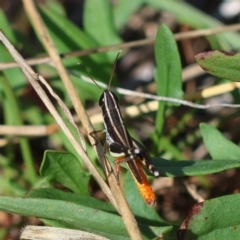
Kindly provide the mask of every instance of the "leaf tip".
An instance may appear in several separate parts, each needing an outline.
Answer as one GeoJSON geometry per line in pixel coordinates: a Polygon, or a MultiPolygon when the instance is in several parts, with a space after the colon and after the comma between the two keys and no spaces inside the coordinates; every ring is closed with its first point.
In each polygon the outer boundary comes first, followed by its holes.
{"type": "Polygon", "coordinates": [[[203,61],[208,57],[212,55],[214,51],[205,51],[207,52],[202,52],[195,55],[194,57],[197,62],[199,61],[203,61]]]}

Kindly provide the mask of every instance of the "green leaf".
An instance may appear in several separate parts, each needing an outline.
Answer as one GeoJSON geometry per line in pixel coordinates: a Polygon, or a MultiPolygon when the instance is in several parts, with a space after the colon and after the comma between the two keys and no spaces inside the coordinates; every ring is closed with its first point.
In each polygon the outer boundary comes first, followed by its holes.
{"type": "MultiPolygon", "coordinates": [[[[111,239],[118,240],[123,240],[130,239],[124,225],[121,217],[117,215],[109,213],[93,208],[84,206],[67,201],[47,199],[43,198],[28,198],[6,197],[0,197],[0,211],[5,211],[11,213],[20,214],[26,216],[33,216],[44,219],[50,220],[51,223],[57,222],[58,226],[66,226],[70,228],[82,230],[92,232],[106,237],[111,239]]],[[[140,229],[147,239],[152,239],[162,235],[166,235],[172,228],[171,226],[159,227],[152,227],[148,225],[139,224],[140,229]]]]}
{"type": "Polygon", "coordinates": [[[157,65],[156,74],[157,91],[158,95],[172,97],[181,99],[183,95],[182,86],[181,63],[177,45],[173,35],[171,31],[167,26],[163,24],[158,30],[156,38],[155,47],[155,57],[157,65]]]}
{"type": "MultiPolygon", "coordinates": [[[[162,25],[158,30],[156,38],[155,47],[155,56],[157,67],[155,73],[155,80],[157,84],[157,94],[161,96],[165,96],[169,97],[180,98],[181,99],[183,94],[182,89],[181,64],[177,46],[172,33],[166,25],[162,25]]],[[[159,102],[159,107],[157,113],[155,128],[156,126],[155,145],[159,145],[159,141],[156,139],[160,139],[160,137],[164,123],[165,115],[165,110],[167,103],[163,102],[159,102]]],[[[172,103],[168,105],[173,105],[172,103]]]]}
{"type": "MultiPolygon", "coordinates": [[[[19,108],[17,99],[8,79],[0,74],[0,85],[2,86],[3,94],[3,104],[5,119],[5,124],[14,125],[19,125],[19,126],[23,125],[23,122],[20,108],[19,108]]],[[[26,166],[26,170],[24,173],[26,179],[32,184],[36,183],[38,177],[37,176],[34,166],[33,162],[33,158],[29,142],[27,138],[27,137],[20,136],[19,139],[21,153],[24,163],[26,166]]],[[[12,157],[16,156],[15,155],[11,153],[12,157]]]]}
{"type": "Polygon", "coordinates": [[[239,156],[239,160],[231,160],[222,158],[222,160],[214,161],[216,160],[212,160],[190,161],[183,161],[165,160],[161,158],[155,158],[153,159],[154,163],[154,165],[159,171],[163,176],[170,176],[174,177],[183,176],[190,176],[203,175],[215,173],[229,169],[234,168],[239,168],[240,166],[240,158],[239,156]]]}
{"type": "Polygon", "coordinates": [[[70,228],[77,229],[92,232],[113,239],[129,239],[127,232],[121,218],[119,216],[101,211],[94,208],[87,207],[74,203],[68,201],[56,200],[41,198],[26,198],[0,197],[0,210],[23,215],[26,216],[34,216],[40,218],[46,219],[55,220],[63,224],[67,224],[70,228]]]}
{"type": "Polygon", "coordinates": [[[57,182],[70,189],[74,192],[79,193],[84,195],[88,195],[89,193],[88,189],[88,185],[90,177],[89,173],[83,170],[77,157],[74,155],[68,152],[45,151],[44,158],[40,168],[40,173],[42,177],[46,177],[50,181],[57,182]]]}
{"type": "Polygon", "coordinates": [[[236,195],[231,195],[217,198],[199,203],[194,206],[180,228],[179,233],[179,240],[190,240],[195,239],[202,240],[225,239],[233,240],[234,239],[238,239],[240,234],[240,223],[239,212],[238,210],[240,206],[240,194],[234,194],[236,195]]]}
{"type": "MultiPolygon", "coordinates": [[[[86,1],[84,5],[84,27],[87,33],[91,36],[98,42],[99,46],[103,46],[116,44],[122,42],[114,26],[113,13],[113,9],[110,2],[105,0],[93,0],[89,1],[86,1]]],[[[111,62],[115,60],[117,54],[117,50],[112,52],[107,52],[108,57],[111,62]]]]}
{"type": "Polygon", "coordinates": [[[201,134],[202,134],[205,146],[211,155],[213,159],[218,159],[223,160],[221,159],[228,160],[240,160],[240,151],[239,147],[226,138],[216,129],[207,124],[201,122],[200,126],[201,134]]]}
{"type": "Polygon", "coordinates": [[[60,190],[51,188],[38,188],[40,189],[35,189],[29,192],[26,197],[29,198],[40,198],[66,201],[78,204],[86,207],[93,208],[104,211],[116,214],[118,213],[116,211],[111,204],[98,200],[90,196],[85,196],[75,193],[64,192],[60,190]]]}
{"type": "MultiPolygon", "coordinates": [[[[9,79],[9,82],[12,88],[13,87],[15,91],[16,90],[25,86],[27,82],[26,78],[22,72],[19,68],[12,68],[14,69],[9,69],[3,70],[3,72],[6,78],[9,79]]],[[[15,34],[3,11],[0,8],[0,17],[1,29],[9,40],[15,46],[18,42],[17,37],[16,39],[15,34]]],[[[0,61],[5,63],[10,62],[14,62],[13,58],[3,44],[0,44],[0,61]]],[[[2,89],[2,87],[0,83],[0,92],[2,89]]]]}
{"type": "Polygon", "coordinates": [[[200,66],[207,72],[215,76],[228,79],[232,81],[240,81],[240,65],[239,67],[240,59],[240,54],[238,53],[230,53],[223,51],[218,50],[214,50],[214,51],[203,52],[196,55],[195,54],[195,59],[200,66]]]}
{"type": "Polygon", "coordinates": [[[68,17],[63,5],[60,3],[56,1],[49,1],[47,2],[46,2],[48,10],[49,8],[51,12],[52,11],[56,12],[59,16],[60,14],[64,19],[64,17],[68,18],[68,17]]]}

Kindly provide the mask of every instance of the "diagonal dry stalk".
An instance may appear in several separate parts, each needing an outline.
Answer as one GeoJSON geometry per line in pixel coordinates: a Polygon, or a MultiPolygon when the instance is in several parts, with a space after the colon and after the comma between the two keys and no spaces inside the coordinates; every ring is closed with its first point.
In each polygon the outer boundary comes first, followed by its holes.
{"type": "Polygon", "coordinates": [[[106,191],[107,196],[111,198],[111,193],[108,193],[108,187],[101,177],[101,175],[97,172],[95,167],[89,159],[86,153],[82,147],[72,134],[71,132],[66,125],[64,121],[42,88],[38,81],[39,75],[34,72],[32,68],[28,65],[26,63],[24,60],[7,39],[4,34],[0,31],[0,39],[4,44],[17,63],[18,63],[20,67],[30,83],[33,87],[55,119],[58,124],[69,139],[75,148],[79,155],[84,161],[90,170],[96,178],[98,178],[99,183],[106,191]]]}
{"type": "MultiPolygon", "coordinates": [[[[27,13],[32,23],[35,30],[42,39],[43,44],[45,47],[49,55],[59,74],[68,93],[79,118],[82,122],[83,127],[84,127],[88,134],[90,142],[93,143],[94,140],[89,136],[94,130],[87,114],[70,79],[66,70],[61,61],[61,59],[53,41],[50,36],[45,25],[40,16],[33,2],[29,0],[23,0],[24,6],[27,13]]],[[[106,187],[104,180],[99,178],[99,174],[92,164],[88,162],[87,156],[84,150],[81,147],[81,157],[83,156],[85,157],[81,159],[85,159],[90,170],[93,175],[118,211],[121,215],[131,238],[134,239],[142,239],[140,232],[138,228],[137,223],[129,208],[129,207],[120,187],[119,186],[111,171],[109,174],[107,171],[107,174],[111,191],[106,187]]],[[[95,149],[100,160],[103,164],[104,160],[103,151],[101,145],[98,143],[95,148],[95,149]]],[[[35,82],[31,84],[39,85],[36,80],[36,75],[31,71],[29,78],[33,78],[33,82],[35,82]]],[[[72,141],[76,141],[76,139],[72,139],[72,141]]],[[[106,171],[109,169],[107,166],[106,171]]]]}

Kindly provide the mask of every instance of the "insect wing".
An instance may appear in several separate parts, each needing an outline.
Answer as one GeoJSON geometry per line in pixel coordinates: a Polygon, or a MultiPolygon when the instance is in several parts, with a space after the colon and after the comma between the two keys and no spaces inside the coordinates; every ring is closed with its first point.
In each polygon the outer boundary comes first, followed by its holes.
{"type": "Polygon", "coordinates": [[[115,158],[118,164],[122,162],[127,162],[128,165],[130,169],[136,180],[137,181],[141,184],[143,181],[141,174],[140,174],[138,165],[136,163],[135,159],[132,159],[131,156],[133,156],[129,150],[129,148],[116,142],[114,142],[109,145],[109,151],[111,156],[115,158]]]}
{"type": "Polygon", "coordinates": [[[160,176],[160,175],[159,171],[155,168],[153,164],[150,156],[146,148],[136,140],[133,138],[131,138],[132,141],[135,148],[140,149],[140,153],[138,154],[140,159],[143,166],[151,172],[154,177],[156,177],[160,176]]]}

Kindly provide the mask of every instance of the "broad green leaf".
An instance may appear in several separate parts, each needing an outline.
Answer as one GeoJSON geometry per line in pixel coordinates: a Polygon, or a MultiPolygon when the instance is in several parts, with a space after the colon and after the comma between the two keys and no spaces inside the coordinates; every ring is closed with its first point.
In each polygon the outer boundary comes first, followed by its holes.
{"type": "Polygon", "coordinates": [[[76,193],[80,193],[84,195],[88,195],[89,193],[88,189],[88,185],[90,177],[89,173],[83,170],[81,165],[79,161],[76,156],[68,152],[45,151],[44,158],[40,168],[40,172],[41,176],[46,178],[50,181],[57,182],[70,189],[76,193]]]}
{"type": "Polygon", "coordinates": [[[205,201],[197,204],[193,207],[188,216],[182,224],[179,231],[179,240],[190,240],[195,239],[202,240],[225,239],[231,240],[238,239],[240,234],[240,222],[239,213],[238,209],[240,208],[240,194],[235,194],[205,201]]]}
{"type": "Polygon", "coordinates": [[[121,218],[119,216],[101,211],[94,208],[87,207],[74,203],[68,201],[56,200],[41,198],[26,198],[0,197],[0,210],[25,216],[34,216],[40,218],[54,220],[67,225],[72,228],[92,232],[113,239],[129,239],[127,232],[121,218]]]}
{"type": "Polygon", "coordinates": [[[56,189],[48,188],[40,188],[38,189],[34,189],[28,193],[26,197],[29,198],[40,198],[66,201],[78,204],[87,207],[93,208],[104,211],[116,214],[118,213],[116,211],[110,203],[107,203],[96,199],[90,196],[85,196],[75,193],[64,192],[60,190],[56,189]]]}
{"type": "MultiPolygon", "coordinates": [[[[98,42],[99,46],[103,46],[116,44],[122,42],[114,26],[113,11],[112,5],[109,1],[101,0],[93,0],[89,1],[84,2],[84,27],[86,32],[91,36],[98,42]]],[[[112,62],[116,59],[117,51],[113,51],[115,52],[107,52],[110,61],[112,62]]]]}
{"type": "MultiPolygon", "coordinates": [[[[26,216],[33,216],[44,219],[49,219],[52,223],[57,221],[58,225],[64,226],[68,226],[70,228],[82,230],[92,232],[106,237],[111,239],[118,240],[123,240],[130,239],[124,225],[121,217],[117,215],[101,211],[94,208],[86,207],[81,205],[66,201],[41,198],[28,198],[6,197],[0,197],[0,211],[6,211],[6,212],[18,214],[26,216]]],[[[146,239],[152,239],[158,236],[167,235],[172,228],[171,226],[159,227],[152,227],[148,225],[138,224],[141,230],[146,239]]]]}
{"type": "MultiPolygon", "coordinates": [[[[155,47],[155,56],[157,67],[155,73],[155,80],[157,84],[157,94],[161,96],[165,96],[169,97],[180,98],[181,99],[183,94],[182,89],[181,64],[177,46],[172,33],[166,25],[162,25],[158,30],[156,38],[155,47]]],[[[167,103],[163,102],[159,102],[159,107],[157,113],[156,122],[155,126],[156,128],[156,134],[155,138],[160,140],[160,137],[164,123],[165,113],[165,108],[167,103]]],[[[155,145],[159,145],[159,141],[158,140],[155,145]]],[[[173,105],[172,103],[168,105],[173,105]]]]}
{"type": "MultiPolygon", "coordinates": [[[[212,17],[204,13],[183,1],[173,0],[164,1],[154,0],[145,0],[145,3],[157,9],[165,11],[170,12],[175,15],[175,16],[180,23],[185,24],[197,29],[213,28],[217,27],[224,26],[224,24],[212,17]]],[[[221,48],[222,49],[226,49],[230,50],[234,48],[236,49],[240,49],[240,33],[226,32],[228,33],[222,33],[215,35],[208,36],[207,38],[210,42],[213,48],[217,49],[221,48]]]]}
{"type": "Polygon", "coordinates": [[[218,130],[205,123],[201,123],[200,126],[201,134],[202,134],[205,146],[211,155],[213,159],[228,160],[240,160],[240,148],[229,140],[224,137],[218,130]]]}
{"type": "Polygon", "coordinates": [[[228,169],[235,168],[239,168],[240,166],[240,154],[239,156],[239,160],[234,160],[227,158],[223,158],[222,156],[221,160],[215,161],[217,160],[212,160],[190,161],[183,161],[165,160],[161,158],[155,158],[153,159],[154,163],[154,165],[159,171],[162,176],[176,177],[183,176],[190,176],[203,175],[215,173],[223,171],[228,169]]]}
{"type": "Polygon", "coordinates": [[[203,52],[196,55],[195,54],[195,59],[200,66],[207,72],[215,76],[228,79],[232,81],[240,81],[240,65],[239,67],[240,59],[240,54],[238,53],[230,53],[218,50],[214,50],[214,51],[203,52]]]}
{"type": "Polygon", "coordinates": [[[117,1],[114,7],[114,19],[115,25],[117,29],[122,29],[123,27],[129,19],[133,14],[135,12],[143,5],[144,1],[145,0],[138,0],[132,1],[126,0],[117,1]]]}

